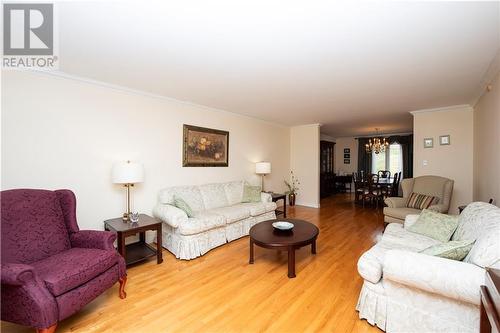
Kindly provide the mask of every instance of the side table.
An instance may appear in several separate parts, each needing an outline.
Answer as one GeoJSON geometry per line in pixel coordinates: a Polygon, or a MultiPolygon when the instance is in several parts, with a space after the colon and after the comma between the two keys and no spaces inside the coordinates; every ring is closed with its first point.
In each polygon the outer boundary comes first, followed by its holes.
{"type": "Polygon", "coordinates": [[[480,315],[480,333],[500,332],[500,270],[487,268],[486,271],[485,285],[481,287],[480,292],[481,296],[480,315]]]}
{"type": "Polygon", "coordinates": [[[283,200],[283,211],[276,209],[275,214],[276,212],[276,216],[283,214],[283,218],[285,218],[287,217],[286,210],[286,195],[284,194],[274,193],[270,193],[272,197],[272,201],[275,202],[280,201],[278,200],[283,200]]]}
{"type": "Polygon", "coordinates": [[[162,254],[162,223],[151,217],[145,214],[140,214],[138,222],[134,223],[125,222],[120,218],[109,219],[104,222],[106,230],[117,232],[117,243],[118,251],[125,259],[127,266],[143,261],[151,257],[156,256],[157,258],[157,264],[163,263],[162,254]],[[145,242],[145,231],[157,231],[156,249],[145,242]],[[125,245],[125,241],[126,237],[135,235],[139,232],[139,241],[131,244],[125,245]]]}

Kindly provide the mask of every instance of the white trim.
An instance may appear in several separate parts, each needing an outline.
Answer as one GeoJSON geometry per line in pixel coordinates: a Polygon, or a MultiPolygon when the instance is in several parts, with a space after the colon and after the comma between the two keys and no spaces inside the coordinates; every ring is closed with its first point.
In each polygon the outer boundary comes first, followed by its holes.
{"type": "MultiPolygon", "coordinates": [[[[403,133],[381,133],[377,135],[378,134],[374,133],[370,135],[362,135],[353,137],[354,139],[363,138],[381,137],[396,136],[412,135],[414,133],[412,132],[405,132],[403,133]]],[[[350,137],[338,137],[335,139],[342,138],[352,138],[350,137]]]]}
{"type": "Polygon", "coordinates": [[[408,112],[413,115],[421,113],[433,112],[452,111],[458,109],[463,109],[465,108],[469,110],[469,111],[473,111],[473,108],[468,104],[460,104],[462,105],[457,105],[441,107],[437,108],[424,109],[412,111],[408,112]]]}
{"type": "MultiPolygon", "coordinates": [[[[290,128],[291,126],[265,120],[260,118],[225,110],[191,102],[177,99],[161,95],[127,87],[79,76],[70,74],[60,71],[25,70],[28,72],[40,75],[50,76],[65,79],[71,80],[91,85],[99,86],[103,87],[124,93],[134,95],[138,95],[146,97],[153,98],[175,103],[178,103],[203,109],[209,110],[209,111],[226,113],[250,119],[261,121],[273,125],[285,128],[290,128]]],[[[306,127],[310,125],[302,125],[306,127]]]]}
{"type": "Polygon", "coordinates": [[[320,205],[318,204],[306,203],[300,202],[302,203],[297,202],[296,205],[299,206],[303,206],[312,208],[316,208],[316,209],[320,208],[320,205]]]}

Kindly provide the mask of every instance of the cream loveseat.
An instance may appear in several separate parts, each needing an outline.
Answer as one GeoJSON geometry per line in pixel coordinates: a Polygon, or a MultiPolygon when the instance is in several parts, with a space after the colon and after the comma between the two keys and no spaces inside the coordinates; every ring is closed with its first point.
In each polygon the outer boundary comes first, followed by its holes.
{"type": "Polygon", "coordinates": [[[356,308],[359,312],[359,317],[387,332],[479,332],[480,287],[485,281],[485,267],[500,268],[500,208],[486,203],[478,202],[468,205],[459,217],[459,224],[451,240],[475,240],[474,246],[462,262],[423,254],[418,252],[440,241],[405,230],[418,219],[418,215],[407,215],[404,225],[393,223],[388,225],[380,241],[361,256],[358,262],[358,271],[364,280],[356,308]]]}
{"type": "Polygon", "coordinates": [[[453,190],[454,181],[450,179],[438,176],[420,176],[420,177],[404,179],[401,182],[403,197],[392,197],[386,198],[384,202],[388,206],[383,209],[384,217],[384,222],[389,223],[403,223],[407,214],[419,214],[420,210],[418,209],[405,207],[408,199],[413,192],[438,197],[438,202],[427,208],[442,213],[448,213],[451,198],[453,190]]]}
{"type": "Polygon", "coordinates": [[[272,202],[271,195],[267,193],[261,193],[261,202],[242,203],[243,191],[245,183],[240,181],[223,183],[209,184],[197,186],[183,186],[166,188],[160,191],[157,204],[153,212],[155,216],[163,221],[162,240],[162,246],[174,254],[177,258],[189,260],[203,255],[210,250],[221,245],[249,234],[250,227],[260,222],[276,218],[275,212],[276,203],[272,202]],[[185,212],[173,205],[174,196],[182,198],[191,208],[194,212],[194,217],[189,218],[185,212]]]}

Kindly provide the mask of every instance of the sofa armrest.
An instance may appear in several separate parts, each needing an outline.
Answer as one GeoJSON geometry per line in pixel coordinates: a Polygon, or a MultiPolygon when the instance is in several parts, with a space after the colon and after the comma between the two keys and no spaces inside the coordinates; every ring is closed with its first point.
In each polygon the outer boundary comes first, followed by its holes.
{"type": "Polygon", "coordinates": [[[81,230],[70,235],[71,247],[84,248],[92,248],[106,250],[116,250],[113,244],[116,239],[116,233],[109,231],[87,230],[81,230]]]}
{"type": "Polygon", "coordinates": [[[410,214],[406,216],[404,222],[404,229],[407,229],[415,223],[418,219],[420,215],[418,214],[410,214]]]}
{"type": "Polygon", "coordinates": [[[266,202],[272,202],[272,198],[271,194],[265,192],[261,192],[261,202],[265,203],[266,202]]]}
{"type": "Polygon", "coordinates": [[[29,281],[35,279],[35,272],[33,266],[22,264],[9,263],[5,264],[1,264],[1,285],[5,284],[15,286],[21,286],[25,284],[29,281]]]}
{"type": "Polygon", "coordinates": [[[54,297],[47,289],[44,282],[37,276],[33,267],[29,265],[9,263],[3,263],[1,266],[1,284],[2,320],[9,321],[28,326],[39,328],[45,328],[57,323],[59,316],[58,306],[54,297]]]}
{"type": "Polygon", "coordinates": [[[406,206],[407,198],[397,197],[389,197],[384,200],[384,201],[386,205],[390,208],[402,208],[406,206]]]}
{"type": "Polygon", "coordinates": [[[383,278],[401,284],[454,299],[478,305],[480,304],[480,286],[484,284],[485,280],[485,270],[475,265],[463,262],[412,252],[401,250],[389,250],[386,254],[383,266],[383,278]]]}
{"type": "Polygon", "coordinates": [[[174,228],[177,228],[180,224],[188,221],[188,217],[186,213],[182,210],[172,205],[168,204],[157,204],[153,211],[153,215],[169,225],[174,228]]]}
{"type": "Polygon", "coordinates": [[[440,204],[435,204],[428,207],[428,210],[431,210],[436,211],[436,212],[445,214],[448,213],[449,207],[448,205],[440,204]]]}

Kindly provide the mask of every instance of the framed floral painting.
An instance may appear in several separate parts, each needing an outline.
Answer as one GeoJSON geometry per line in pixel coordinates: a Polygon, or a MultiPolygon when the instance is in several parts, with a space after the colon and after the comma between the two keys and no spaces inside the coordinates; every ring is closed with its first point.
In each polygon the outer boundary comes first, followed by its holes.
{"type": "Polygon", "coordinates": [[[229,138],[229,132],[220,130],[200,127],[183,124],[183,167],[228,167],[229,138]]]}

